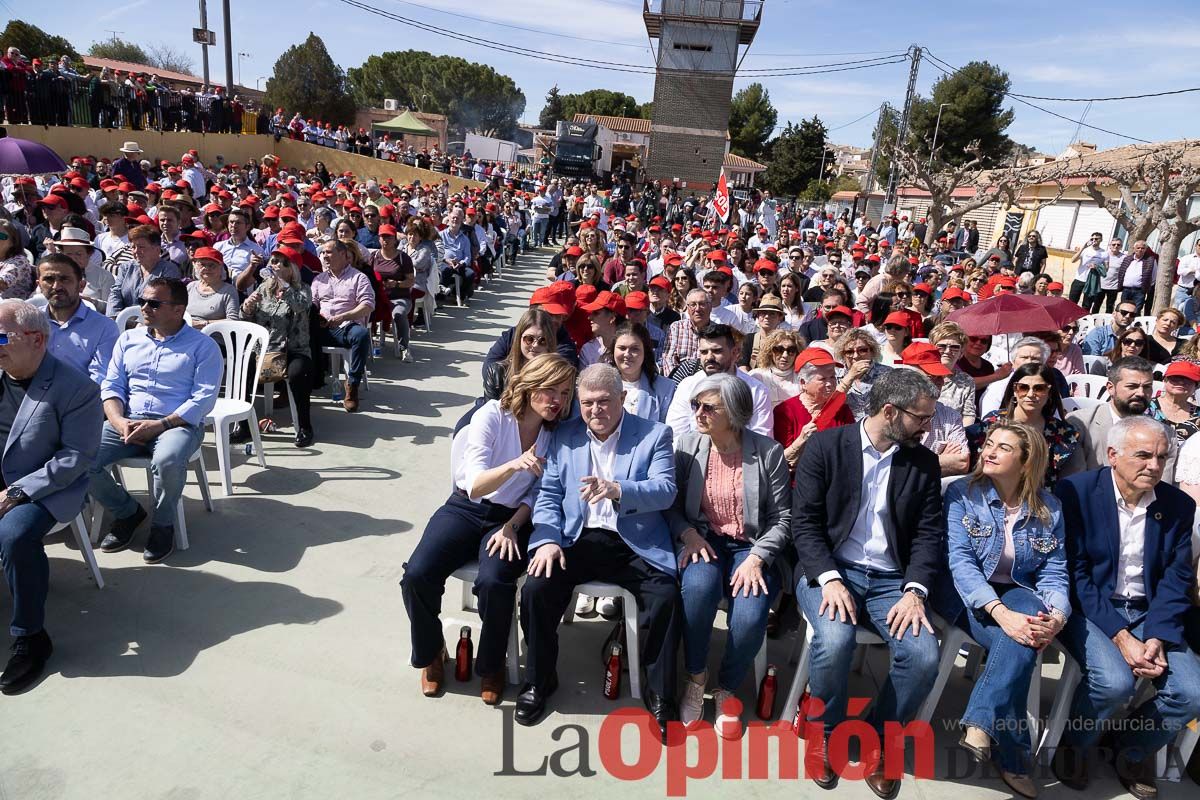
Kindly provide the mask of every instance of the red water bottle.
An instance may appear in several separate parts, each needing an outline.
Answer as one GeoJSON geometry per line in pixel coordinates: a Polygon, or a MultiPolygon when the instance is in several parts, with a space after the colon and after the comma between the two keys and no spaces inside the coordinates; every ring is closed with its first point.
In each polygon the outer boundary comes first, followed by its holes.
{"type": "Polygon", "coordinates": [[[469,626],[462,626],[460,633],[460,639],[456,651],[455,676],[458,681],[465,682],[471,680],[473,649],[473,645],[471,637],[471,630],[469,626]]]}
{"type": "Polygon", "coordinates": [[[777,684],[776,669],[775,665],[769,665],[759,687],[757,710],[758,717],[763,720],[769,720],[773,718],[773,714],[776,696],[777,684]]]}
{"type": "Polygon", "coordinates": [[[802,727],[804,720],[802,720],[802,711],[805,710],[807,702],[811,696],[807,688],[802,694],[795,710],[792,725],[792,731],[799,738],[802,734],[802,727]]]}
{"type": "Polygon", "coordinates": [[[620,692],[621,664],[621,645],[617,642],[613,642],[605,672],[603,695],[610,700],[618,699],[620,692]]]}

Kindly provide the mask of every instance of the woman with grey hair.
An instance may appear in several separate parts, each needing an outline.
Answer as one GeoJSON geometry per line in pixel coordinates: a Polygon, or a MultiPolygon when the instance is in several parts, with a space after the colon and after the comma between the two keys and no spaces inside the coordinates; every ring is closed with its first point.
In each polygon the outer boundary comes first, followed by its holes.
{"type": "Polygon", "coordinates": [[[790,544],[790,472],[780,444],[746,427],[754,408],[749,387],[735,376],[723,373],[705,377],[694,386],[691,399],[696,428],[675,442],[677,498],[666,514],[679,554],[686,666],[689,676],[680,711],[681,721],[688,724],[702,718],[707,676],[706,665],[715,616],[722,599],[728,600],[728,637],[714,696],[717,729],[723,736],[740,737],[741,722],[725,713],[725,700],[734,696],[764,640],[770,606],[782,583],[776,560],[790,544]]]}
{"type": "Polygon", "coordinates": [[[792,469],[797,464],[805,444],[816,432],[853,423],[855,418],[845,394],[837,390],[836,363],[826,349],[813,346],[803,351],[796,360],[800,393],[777,406],[774,411],[773,428],[774,438],[785,447],[785,456],[792,469]]]}

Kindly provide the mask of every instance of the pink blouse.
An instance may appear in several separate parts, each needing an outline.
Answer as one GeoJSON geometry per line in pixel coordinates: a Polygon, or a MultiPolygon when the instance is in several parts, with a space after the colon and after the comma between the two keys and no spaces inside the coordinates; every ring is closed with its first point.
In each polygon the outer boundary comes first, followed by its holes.
{"type": "Polygon", "coordinates": [[[701,507],[713,532],[745,542],[744,526],[742,453],[740,448],[733,453],[721,454],[711,446],[706,470],[705,490],[701,500],[701,507]]]}

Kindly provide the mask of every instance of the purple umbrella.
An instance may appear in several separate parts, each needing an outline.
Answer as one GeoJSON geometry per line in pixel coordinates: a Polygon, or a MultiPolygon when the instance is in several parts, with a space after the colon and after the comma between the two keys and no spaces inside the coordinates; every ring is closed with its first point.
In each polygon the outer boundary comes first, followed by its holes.
{"type": "Polygon", "coordinates": [[[7,137],[0,139],[0,176],[11,176],[62,173],[69,169],[53,149],[34,141],[7,137]]]}

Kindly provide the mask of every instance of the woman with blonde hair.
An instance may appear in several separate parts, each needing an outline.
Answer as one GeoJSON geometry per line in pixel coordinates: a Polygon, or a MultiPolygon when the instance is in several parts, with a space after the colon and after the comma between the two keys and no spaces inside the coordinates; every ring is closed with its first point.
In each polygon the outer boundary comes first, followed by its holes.
{"type": "Polygon", "coordinates": [[[974,380],[958,367],[958,362],[964,352],[967,342],[967,336],[958,324],[951,322],[941,322],[930,331],[929,342],[938,348],[941,363],[953,372],[944,381],[939,399],[941,403],[958,412],[962,417],[964,427],[973,424],[977,415],[976,392],[974,380]]]}
{"type": "Polygon", "coordinates": [[[800,383],[794,366],[796,358],[803,349],[804,343],[800,336],[792,330],[777,329],[767,335],[765,342],[759,348],[757,354],[757,367],[749,372],[767,387],[772,408],[800,393],[800,383]]]}
{"type": "Polygon", "coordinates": [[[891,368],[881,363],[882,353],[878,340],[868,331],[861,328],[853,328],[845,333],[839,341],[835,353],[836,360],[846,367],[839,381],[837,389],[846,394],[846,402],[858,422],[866,415],[871,387],[876,380],[891,368]]]}
{"type": "Polygon", "coordinates": [[[518,374],[529,361],[541,354],[557,352],[556,336],[558,325],[550,314],[538,306],[528,309],[521,317],[514,328],[511,347],[507,356],[503,360],[485,362],[483,373],[483,396],[487,399],[499,399],[504,391],[508,376],[518,374]]]}
{"type": "Polygon", "coordinates": [[[1035,799],[1038,790],[1029,773],[1032,745],[1026,718],[1026,697],[1039,652],[1055,639],[1071,614],[1064,528],[1060,503],[1042,484],[1050,456],[1042,433],[1025,424],[1002,419],[990,428],[972,474],[951,484],[945,494],[949,578],[955,591],[939,593],[949,600],[943,617],[969,634],[988,654],[987,667],[976,681],[960,724],[964,729],[959,743],[980,765],[995,759],[1004,783],[1018,795],[1035,799]]]}
{"type": "Polygon", "coordinates": [[[411,627],[411,664],[421,671],[421,690],[427,697],[436,697],[443,691],[446,650],[440,613],[446,580],[460,567],[478,560],[474,589],[482,622],[474,670],[481,678],[481,698],[490,706],[500,703],[505,689],[505,658],[516,599],[516,581],[526,569],[528,540],[532,529],[530,520],[553,428],[570,413],[576,369],[557,353],[545,353],[530,360],[520,372],[510,377],[500,398],[486,402],[473,416],[469,424],[457,434],[452,465],[454,492],[430,519],[420,541],[406,563],[401,585],[411,627]]]}

